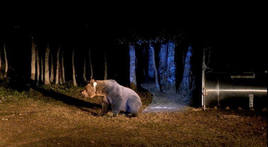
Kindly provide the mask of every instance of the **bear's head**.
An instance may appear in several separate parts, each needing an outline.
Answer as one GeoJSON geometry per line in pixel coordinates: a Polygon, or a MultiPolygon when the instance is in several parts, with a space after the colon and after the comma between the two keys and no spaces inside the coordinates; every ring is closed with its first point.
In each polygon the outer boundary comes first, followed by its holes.
{"type": "Polygon", "coordinates": [[[94,98],[92,97],[96,96],[96,90],[97,82],[93,79],[91,79],[89,83],[85,86],[85,89],[80,93],[85,97],[94,98]]]}

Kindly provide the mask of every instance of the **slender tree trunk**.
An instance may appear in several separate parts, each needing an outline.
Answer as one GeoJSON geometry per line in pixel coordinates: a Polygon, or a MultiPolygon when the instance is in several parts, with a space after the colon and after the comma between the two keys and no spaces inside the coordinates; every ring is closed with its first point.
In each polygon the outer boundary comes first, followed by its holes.
{"type": "Polygon", "coordinates": [[[129,45],[129,59],[130,63],[129,74],[130,82],[130,86],[132,89],[136,89],[137,88],[136,75],[136,60],[135,49],[134,45],[129,45]]]}
{"type": "Polygon", "coordinates": [[[62,72],[62,77],[61,75],[63,84],[65,83],[65,73],[64,60],[64,53],[62,50],[61,64],[61,72],[62,70],[61,74],[62,72]]]}
{"type": "Polygon", "coordinates": [[[6,49],[6,45],[4,43],[4,49],[3,47],[5,61],[5,69],[4,78],[7,78],[8,68],[8,62],[6,49]]]}
{"type": "Polygon", "coordinates": [[[48,44],[45,52],[45,77],[44,82],[45,80],[44,84],[46,85],[49,85],[50,84],[49,71],[49,61],[50,49],[48,44]]]}
{"type": "Polygon", "coordinates": [[[36,76],[37,74],[36,79],[36,84],[39,85],[40,73],[40,66],[39,53],[37,47],[36,50],[36,63],[37,61],[36,66],[36,76]]]}
{"type": "Polygon", "coordinates": [[[40,60],[40,67],[41,71],[40,69],[41,75],[40,73],[41,77],[41,81],[43,84],[44,80],[44,69],[43,60],[43,56],[41,53],[40,60]]]}
{"type": "Polygon", "coordinates": [[[59,60],[60,54],[60,49],[59,47],[57,51],[57,55],[56,58],[57,56],[56,63],[56,71],[55,84],[58,85],[59,83],[59,76],[60,64],[60,60],[59,62],[60,58],[59,60]]]}
{"type": "Polygon", "coordinates": [[[86,76],[86,57],[84,57],[84,61],[83,72],[83,80],[86,81],[87,81],[86,76]]]}
{"type": "Polygon", "coordinates": [[[3,79],[3,75],[2,64],[2,52],[0,48],[0,79],[3,79]]]}
{"type": "Polygon", "coordinates": [[[167,53],[168,51],[167,64],[167,74],[168,72],[167,76],[168,82],[167,82],[169,87],[174,87],[176,84],[176,71],[175,56],[175,43],[171,41],[168,42],[167,51],[168,49],[167,53]]]}
{"type": "Polygon", "coordinates": [[[169,81],[168,76],[169,75],[168,68],[168,63],[167,65],[168,59],[168,44],[161,44],[159,56],[159,69],[160,85],[162,86],[162,90],[163,89],[167,88],[168,84],[168,79],[169,81]]]}
{"type": "Polygon", "coordinates": [[[182,99],[187,103],[190,102],[190,98],[192,97],[192,86],[195,86],[190,84],[192,84],[192,75],[191,64],[192,50],[192,46],[189,46],[188,49],[187,53],[186,53],[184,69],[183,76],[183,78],[181,82],[179,90],[181,95],[182,95],[182,99]]]}
{"type": "Polygon", "coordinates": [[[60,64],[59,77],[59,82],[61,86],[63,84],[62,71],[61,64],[60,64]]]}
{"type": "Polygon", "coordinates": [[[75,55],[75,51],[73,48],[72,55],[72,65],[73,79],[73,86],[76,87],[77,87],[76,77],[75,68],[75,60],[74,62],[75,55]]]}
{"type": "Polygon", "coordinates": [[[107,63],[107,56],[105,51],[104,54],[104,80],[107,80],[108,73],[106,72],[108,72],[107,63]]]}
{"type": "Polygon", "coordinates": [[[159,92],[160,91],[160,87],[159,83],[158,72],[156,64],[155,52],[154,48],[150,42],[149,47],[152,52],[152,55],[153,65],[155,76],[155,82],[156,88],[159,92]]]}
{"type": "Polygon", "coordinates": [[[2,53],[0,49],[0,77],[2,73],[2,53]]]}
{"type": "Polygon", "coordinates": [[[93,68],[91,54],[91,49],[89,49],[89,59],[90,73],[90,78],[91,80],[94,76],[93,75],[93,68]]]}
{"type": "Polygon", "coordinates": [[[36,67],[35,69],[36,65],[36,47],[32,36],[32,50],[31,65],[31,79],[33,82],[37,79],[35,79],[36,73],[36,67]]]}
{"type": "MultiPolygon", "coordinates": [[[[61,58],[59,58],[59,82],[61,86],[63,84],[62,71],[61,58]]],[[[62,55],[58,56],[61,57],[61,56],[62,55]]]]}
{"type": "Polygon", "coordinates": [[[50,62],[50,82],[53,83],[54,81],[54,64],[53,55],[51,51],[50,62]]]}

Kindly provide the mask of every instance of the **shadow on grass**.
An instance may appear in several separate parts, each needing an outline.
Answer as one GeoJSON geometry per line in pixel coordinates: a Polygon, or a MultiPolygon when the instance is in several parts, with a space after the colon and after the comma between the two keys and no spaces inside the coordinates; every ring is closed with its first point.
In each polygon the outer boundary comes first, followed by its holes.
{"type": "Polygon", "coordinates": [[[71,106],[77,107],[78,108],[83,111],[87,112],[95,116],[99,115],[95,112],[89,110],[88,108],[93,109],[100,109],[101,107],[101,105],[99,104],[92,103],[79,99],[70,96],[64,95],[66,94],[59,93],[51,89],[46,89],[38,87],[30,87],[34,90],[39,92],[45,96],[51,98],[49,99],[53,99],[57,101],[60,101],[71,106]]]}

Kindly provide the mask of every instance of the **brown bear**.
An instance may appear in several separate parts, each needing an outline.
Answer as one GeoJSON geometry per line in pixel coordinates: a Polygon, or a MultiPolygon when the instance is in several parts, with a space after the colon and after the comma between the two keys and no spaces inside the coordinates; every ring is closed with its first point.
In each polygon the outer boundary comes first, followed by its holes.
{"type": "Polygon", "coordinates": [[[141,100],[137,93],[135,92],[131,89],[123,86],[119,84],[114,80],[97,80],[91,79],[89,83],[85,86],[85,90],[81,92],[84,97],[87,97],[92,98],[96,96],[101,96],[103,97],[102,102],[102,115],[106,114],[108,111],[110,105],[113,113],[113,116],[117,116],[120,111],[123,111],[132,115],[133,116],[137,116],[140,108],[141,108],[142,104],[141,100]]]}

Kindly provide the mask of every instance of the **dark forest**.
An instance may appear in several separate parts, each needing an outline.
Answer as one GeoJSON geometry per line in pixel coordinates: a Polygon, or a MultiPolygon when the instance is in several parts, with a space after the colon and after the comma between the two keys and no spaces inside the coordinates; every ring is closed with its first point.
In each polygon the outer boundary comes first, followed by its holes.
{"type": "Polygon", "coordinates": [[[85,146],[91,145],[100,146],[145,146],[157,146],[161,145],[180,146],[209,146],[234,145],[245,146],[264,145],[267,140],[267,98],[268,68],[266,36],[267,32],[263,24],[252,24],[243,22],[235,23],[222,21],[202,23],[196,22],[189,25],[177,23],[170,25],[153,25],[149,24],[139,25],[114,25],[83,23],[72,24],[64,23],[8,24],[0,24],[0,145],[27,145],[54,146],[58,145],[85,146]],[[114,80],[128,90],[133,92],[142,103],[139,116],[132,118],[125,112],[115,116],[113,105],[107,99],[107,114],[102,116],[106,95],[97,95],[93,99],[84,97],[83,92],[91,83],[96,93],[96,81],[109,81],[114,80]]]}
{"type": "MultiPolygon", "coordinates": [[[[44,55],[45,49],[48,45],[50,49],[50,56],[54,57],[53,62],[56,65],[56,59],[57,50],[61,47],[61,57],[63,52],[66,69],[66,81],[71,80],[71,58],[72,50],[75,50],[75,61],[77,73],[76,77],[79,84],[83,84],[83,64],[85,57],[86,63],[86,73],[87,79],[91,76],[88,64],[89,60],[88,53],[89,49],[91,50],[92,62],[94,73],[93,77],[97,79],[103,79],[104,75],[104,55],[106,55],[108,66],[108,78],[115,79],[127,85],[128,81],[129,64],[128,49],[128,44],[137,44],[139,40],[145,41],[154,40],[155,44],[159,46],[160,42],[172,40],[176,43],[176,53],[178,56],[176,59],[177,64],[182,64],[183,60],[187,51],[187,47],[191,45],[193,49],[193,57],[192,61],[193,71],[199,74],[203,48],[210,48],[211,51],[210,66],[215,71],[226,71],[234,72],[245,71],[264,72],[268,67],[265,56],[265,51],[262,37],[261,36],[262,32],[257,27],[249,29],[238,26],[214,26],[172,27],[111,27],[92,26],[88,24],[46,24],[28,25],[30,24],[14,25],[1,25],[1,58],[4,62],[4,57],[3,48],[5,44],[9,65],[8,75],[9,79],[14,80],[19,83],[25,83],[29,82],[30,76],[30,71],[32,40],[41,55],[44,55]]],[[[182,74],[182,66],[178,66],[178,74],[182,74]]],[[[137,57],[143,58],[138,52],[137,57]]]]}

